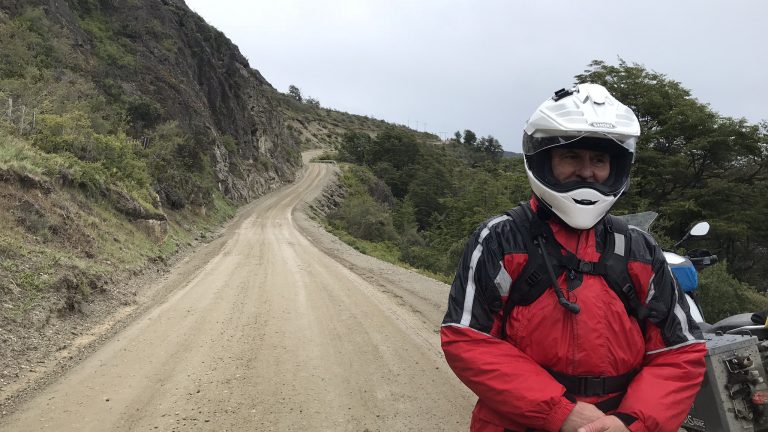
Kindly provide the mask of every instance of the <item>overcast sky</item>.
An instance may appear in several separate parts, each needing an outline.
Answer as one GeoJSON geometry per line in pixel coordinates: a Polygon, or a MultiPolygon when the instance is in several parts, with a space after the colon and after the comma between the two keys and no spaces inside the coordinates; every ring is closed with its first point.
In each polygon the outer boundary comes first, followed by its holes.
{"type": "Polygon", "coordinates": [[[575,75],[582,72],[593,58],[616,64],[618,57],[667,75],[692,91],[695,97],[725,116],[744,117],[754,123],[768,118],[768,26],[768,0],[657,0],[631,1],[395,0],[186,0],[188,6],[224,33],[238,46],[245,57],[276,89],[285,92],[291,83],[326,107],[366,115],[447,136],[458,130],[470,129],[480,136],[495,135],[506,149],[519,152],[522,127],[533,110],[555,90],[573,85],[575,75]]]}

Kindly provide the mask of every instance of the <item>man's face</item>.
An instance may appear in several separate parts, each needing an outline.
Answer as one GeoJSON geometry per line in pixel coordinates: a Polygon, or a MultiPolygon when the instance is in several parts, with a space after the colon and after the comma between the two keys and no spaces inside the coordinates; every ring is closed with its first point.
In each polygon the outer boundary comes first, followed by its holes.
{"type": "Polygon", "coordinates": [[[602,183],[607,179],[610,173],[610,155],[604,152],[584,149],[567,149],[557,148],[551,150],[551,164],[554,177],[561,183],[577,180],[591,182],[602,183]]]}

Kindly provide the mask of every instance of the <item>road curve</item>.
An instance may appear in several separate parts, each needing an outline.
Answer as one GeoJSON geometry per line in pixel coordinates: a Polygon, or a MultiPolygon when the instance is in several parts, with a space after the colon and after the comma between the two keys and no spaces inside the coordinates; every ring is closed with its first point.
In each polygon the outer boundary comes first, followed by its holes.
{"type": "Polygon", "coordinates": [[[79,364],[0,423],[1,431],[422,431],[467,431],[473,396],[454,376],[442,358],[437,331],[447,296],[447,286],[355,253],[293,210],[309,197],[316,196],[336,168],[326,164],[308,164],[300,180],[249,205],[219,241],[177,266],[163,284],[175,284],[166,300],[142,315],[79,364]]]}

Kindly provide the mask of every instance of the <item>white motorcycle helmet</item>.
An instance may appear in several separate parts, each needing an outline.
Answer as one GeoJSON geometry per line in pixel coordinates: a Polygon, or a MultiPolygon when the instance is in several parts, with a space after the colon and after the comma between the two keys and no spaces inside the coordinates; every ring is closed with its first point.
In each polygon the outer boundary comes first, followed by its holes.
{"type": "Polygon", "coordinates": [[[570,90],[559,90],[554,96],[540,105],[527,122],[524,131],[522,148],[525,156],[525,165],[530,185],[535,195],[569,226],[578,229],[592,228],[610,209],[621,194],[628,189],[631,166],[634,160],[635,146],[640,133],[639,121],[631,110],[613,97],[603,86],[595,84],[580,84],[570,90]],[[578,180],[561,183],[554,177],[551,165],[551,152],[552,148],[572,148],[598,150],[607,153],[610,158],[610,175],[603,183],[578,180]]]}

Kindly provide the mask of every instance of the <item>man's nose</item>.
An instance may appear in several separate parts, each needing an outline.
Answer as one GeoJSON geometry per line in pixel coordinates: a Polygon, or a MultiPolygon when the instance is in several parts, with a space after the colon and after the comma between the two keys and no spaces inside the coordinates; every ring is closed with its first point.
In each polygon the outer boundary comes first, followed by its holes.
{"type": "Polygon", "coordinates": [[[592,180],[594,175],[593,167],[591,163],[588,159],[582,158],[579,162],[579,164],[577,168],[576,175],[585,180],[592,180]]]}

